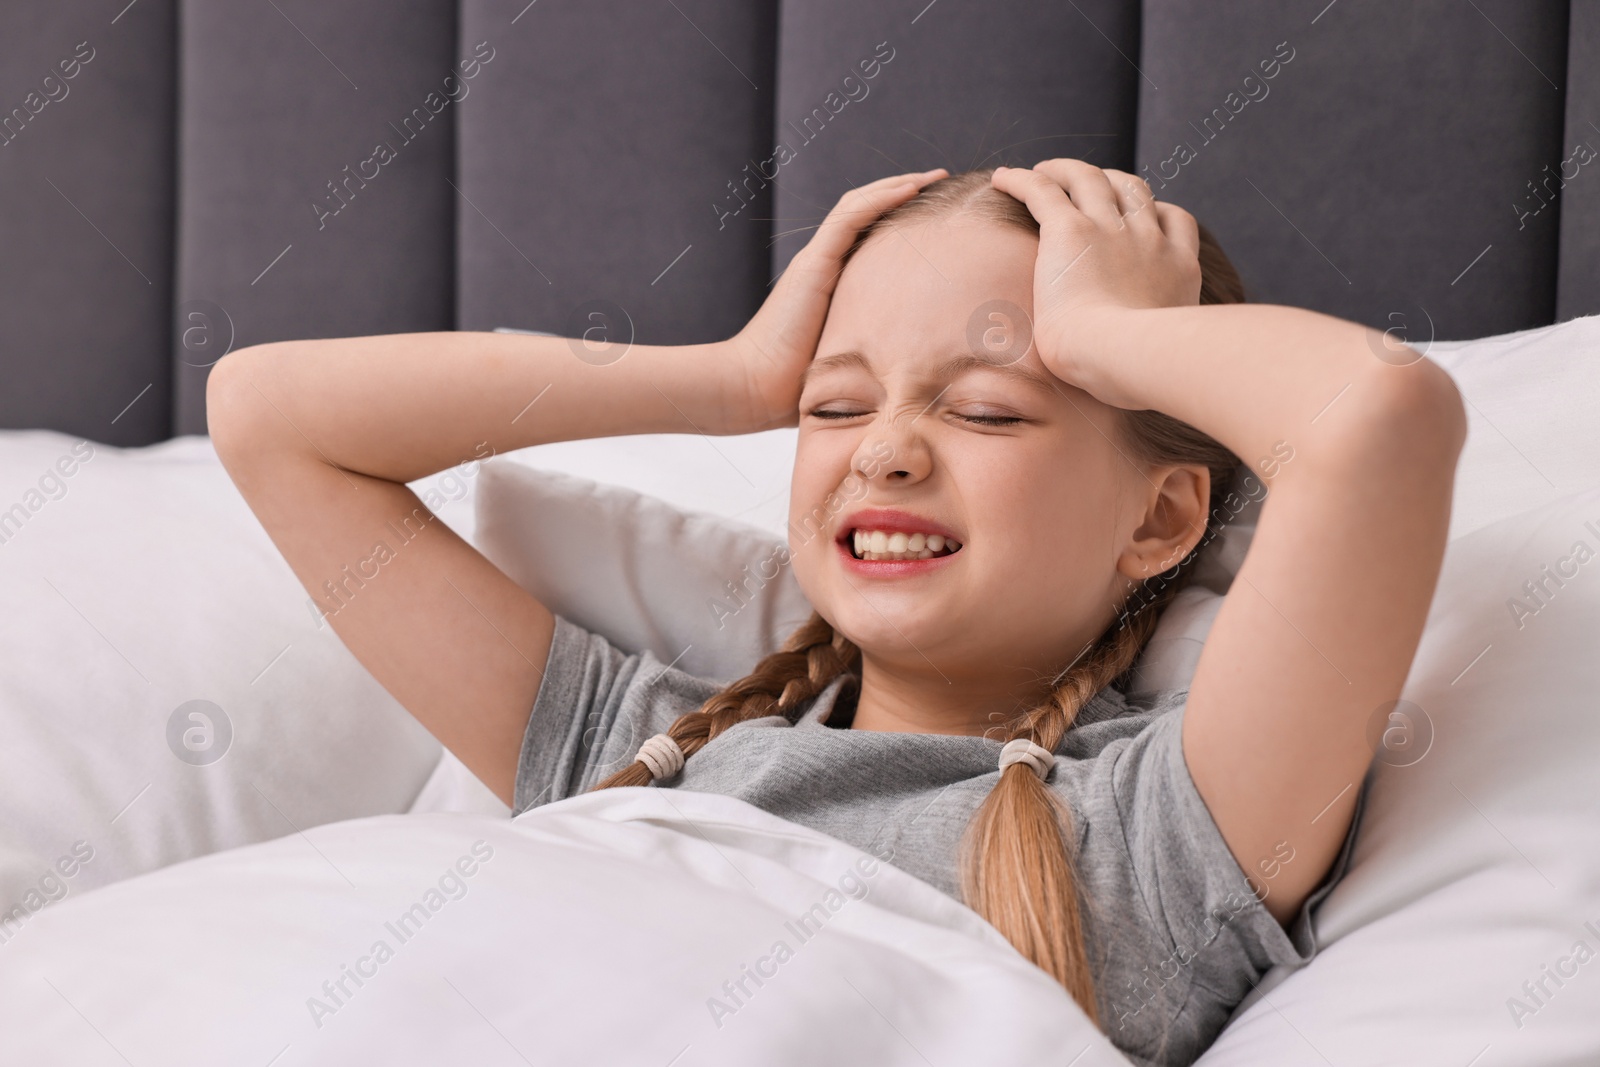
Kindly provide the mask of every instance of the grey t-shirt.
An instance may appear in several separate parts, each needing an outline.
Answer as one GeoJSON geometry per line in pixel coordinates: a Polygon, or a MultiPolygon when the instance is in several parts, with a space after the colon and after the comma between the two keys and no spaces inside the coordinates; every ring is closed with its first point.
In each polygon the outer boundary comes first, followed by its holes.
{"type": "MultiPolygon", "coordinates": [[[[1334,866],[1285,931],[1252,891],[1193,783],[1181,752],[1181,720],[1188,690],[1168,690],[1141,704],[1110,687],[1089,702],[1063,740],[1048,784],[1068,803],[1076,833],[1076,868],[1088,906],[1084,920],[1103,1030],[1122,1052],[1141,1064],[1189,1064],[1212,1043],[1238,1005],[1274,964],[1302,965],[1317,953],[1309,914],[1345,871],[1367,793],[1363,782],[1349,833],[1334,866]]],[[[854,708],[840,677],[817,695],[793,727],[780,715],[751,720],[730,728],[689,759],[680,774],[654,785],[729,795],[872,853],[960,900],[957,867],[959,842],[974,812],[998,780],[1000,742],[980,737],[839,729],[854,708]]],[[[558,615],[548,663],[527,727],[514,789],[512,814],[582,793],[632,761],[641,743],[718,692],[719,683],[667,666],[649,651],[629,655],[602,637],[558,615]]]]}

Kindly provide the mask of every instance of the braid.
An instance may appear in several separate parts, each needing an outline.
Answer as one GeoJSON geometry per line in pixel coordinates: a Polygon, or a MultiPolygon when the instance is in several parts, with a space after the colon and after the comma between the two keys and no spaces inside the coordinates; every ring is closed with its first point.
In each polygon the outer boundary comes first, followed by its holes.
{"type": "MultiPolygon", "coordinates": [[[[842,673],[851,672],[859,660],[859,649],[814,610],[810,618],[788,637],[779,650],[762,658],[752,672],[710,697],[699,709],[679,717],[666,732],[688,759],[710,741],[738,722],[778,714],[794,722],[803,706],[842,673]]],[[[598,789],[620,786],[647,786],[653,779],[645,763],[636,760],[594,786],[598,789]]]]}
{"type": "MultiPolygon", "coordinates": [[[[1069,843],[1075,840],[1071,811],[1028,765],[1011,764],[1002,771],[998,782],[970,821],[962,843],[961,882],[965,902],[1000,931],[1025,956],[1057,979],[1096,1025],[1100,1022],[1094,982],[1088,961],[1075,865],[1069,843]]],[[[1177,575],[1165,581],[1147,580],[1145,587],[1152,590],[1138,611],[1121,615],[1084,654],[1077,659],[1044,701],[1021,714],[1008,725],[1006,740],[1026,738],[1054,753],[1082,708],[1105,687],[1127,676],[1155,627],[1162,610],[1189,579],[1193,552],[1175,568],[1177,575]]]]}

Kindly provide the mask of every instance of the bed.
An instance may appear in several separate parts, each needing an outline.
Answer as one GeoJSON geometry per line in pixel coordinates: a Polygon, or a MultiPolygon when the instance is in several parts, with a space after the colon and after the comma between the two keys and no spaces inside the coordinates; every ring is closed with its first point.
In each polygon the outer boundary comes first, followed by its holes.
{"type": "MultiPolygon", "coordinates": [[[[1593,634],[1599,621],[1600,185],[1588,165],[1600,143],[1600,7],[1592,3],[1147,3],[852,5],[426,3],[232,6],[141,2],[6,9],[2,188],[30,209],[8,212],[0,479],[0,1021],[10,1059],[59,1063],[616,1062],[1130,1063],[977,916],[884,862],[727,798],[646,790],[572,799],[515,820],[362,670],[316,613],[219,465],[204,432],[205,372],[230,347],[300,337],[494,327],[571,334],[593,315],[644,343],[680,343],[731,333],[843,187],[898,168],[1024,163],[1063,154],[1139,172],[1216,232],[1256,300],[1311,307],[1389,330],[1456,376],[1471,419],[1439,591],[1403,701],[1382,724],[1351,870],[1315,913],[1322,955],[1302,971],[1269,974],[1198,1063],[1548,1065],[1600,1063],[1600,821],[1591,782],[1600,744],[1593,634]]],[[[786,574],[757,585],[728,628],[681,606],[757,568],[784,536],[793,430],[732,438],[645,436],[551,445],[443,471],[414,485],[427,504],[519,582],[580,624],[710,677],[733,678],[805,613],[786,574]]],[[[1249,515],[1210,547],[1204,574],[1167,615],[1141,662],[1140,683],[1157,689],[1186,678],[1250,536],[1249,515]]]]}

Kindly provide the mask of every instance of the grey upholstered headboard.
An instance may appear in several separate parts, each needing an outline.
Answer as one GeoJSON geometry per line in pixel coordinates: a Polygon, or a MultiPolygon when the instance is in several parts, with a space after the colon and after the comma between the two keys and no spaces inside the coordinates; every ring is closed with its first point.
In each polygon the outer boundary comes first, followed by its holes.
{"type": "Polygon", "coordinates": [[[204,377],[225,346],[304,337],[515,326],[561,333],[594,300],[625,309],[640,341],[673,343],[727,336],[751,313],[804,234],[845,188],[887,173],[943,165],[953,170],[1067,154],[1146,175],[1160,196],[1189,208],[1217,234],[1257,300],[1312,307],[1426,340],[1480,337],[1600,310],[1600,0],[793,0],[183,0],[6,0],[0,17],[0,427],[49,428],[125,446],[205,431],[204,377]]]}

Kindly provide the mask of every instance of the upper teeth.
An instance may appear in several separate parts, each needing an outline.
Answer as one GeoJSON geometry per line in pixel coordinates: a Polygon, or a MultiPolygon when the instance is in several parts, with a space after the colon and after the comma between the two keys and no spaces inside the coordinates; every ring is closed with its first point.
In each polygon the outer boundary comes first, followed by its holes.
{"type": "Polygon", "coordinates": [[[902,531],[867,530],[859,528],[853,531],[853,542],[856,556],[868,559],[928,559],[946,548],[953,552],[960,548],[960,543],[939,534],[927,534],[920,532],[908,534],[902,531]]]}

